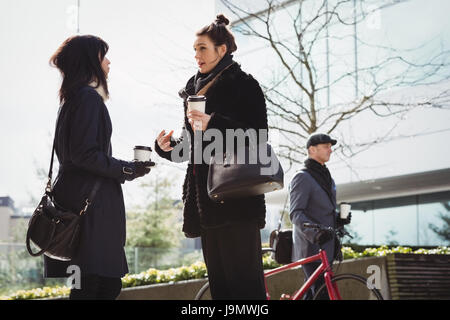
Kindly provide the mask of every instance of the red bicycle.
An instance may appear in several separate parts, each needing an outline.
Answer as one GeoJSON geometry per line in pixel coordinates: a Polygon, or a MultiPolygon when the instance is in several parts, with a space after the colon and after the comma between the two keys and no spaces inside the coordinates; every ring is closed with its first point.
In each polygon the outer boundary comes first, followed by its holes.
{"type": "MultiPolygon", "coordinates": [[[[366,278],[355,274],[344,274],[334,275],[332,267],[329,262],[325,251],[321,247],[319,253],[313,256],[305,258],[289,264],[267,271],[264,275],[267,299],[270,300],[270,296],[267,287],[267,278],[278,273],[304,265],[316,261],[321,261],[321,263],[308,280],[297,291],[292,294],[283,294],[281,298],[287,300],[299,300],[303,299],[310,288],[318,279],[323,274],[325,282],[315,293],[313,299],[315,300],[325,295],[324,289],[331,300],[384,300],[379,290],[368,283],[366,278]]],[[[313,228],[317,230],[323,230],[337,235],[339,239],[348,234],[343,227],[335,229],[316,224],[311,224],[305,223],[304,227],[309,228],[313,228]]],[[[208,281],[198,292],[195,299],[200,300],[205,297],[205,294],[209,288],[208,281]]],[[[263,248],[263,254],[273,251],[273,248],[263,248]]]]}

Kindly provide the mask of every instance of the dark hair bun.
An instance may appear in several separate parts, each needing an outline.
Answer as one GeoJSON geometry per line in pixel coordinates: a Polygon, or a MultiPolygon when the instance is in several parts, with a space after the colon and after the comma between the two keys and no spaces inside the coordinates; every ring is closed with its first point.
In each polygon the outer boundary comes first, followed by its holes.
{"type": "Polygon", "coordinates": [[[221,24],[228,25],[229,23],[229,19],[224,16],[223,14],[218,14],[220,15],[217,15],[215,22],[217,24],[221,24]]]}
{"type": "Polygon", "coordinates": [[[237,50],[237,45],[236,47],[235,39],[230,29],[230,28],[226,26],[230,23],[229,19],[222,14],[218,14],[213,22],[199,30],[196,34],[198,36],[202,36],[206,35],[211,39],[215,46],[220,46],[225,44],[227,48],[227,53],[231,54],[233,52],[237,50]]]}

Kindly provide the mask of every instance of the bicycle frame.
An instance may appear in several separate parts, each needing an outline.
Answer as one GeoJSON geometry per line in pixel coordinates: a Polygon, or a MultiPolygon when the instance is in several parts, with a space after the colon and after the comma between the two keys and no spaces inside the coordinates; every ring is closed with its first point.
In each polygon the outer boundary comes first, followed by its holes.
{"type": "Polygon", "coordinates": [[[340,294],[336,284],[331,281],[334,276],[327,258],[326,251],[321,249],[317,255],[311,256],[286,265],[269,271],[264,274],[264,278],[266,290],[266,295],[268,300],[270,300],[270,296],[267,287],[267,283],[266,278],[270,276],[298,266],[313,262],[319,260],[322,262],[318,268],[314,272],[311,276],[303,285],[299,290],[295,292],[291,299],[293,300],[297,300],[301,299],[314,282],[315,282],[322,273],[324,274],[325,281],[329,296],[331,300],[341,300],[340,294]]]}

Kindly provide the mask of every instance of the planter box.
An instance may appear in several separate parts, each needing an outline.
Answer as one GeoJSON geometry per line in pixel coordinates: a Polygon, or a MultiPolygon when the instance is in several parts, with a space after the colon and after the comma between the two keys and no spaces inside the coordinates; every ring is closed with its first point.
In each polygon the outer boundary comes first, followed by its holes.
{"type": "MultiPolygon", "coordinates": [[[[208,279],[202,279],[200,280],[191,280],[165,284],[160,284],[128,288],[123,289],[118,298],[120,300],[189,300],[194,299],[199,290],[208,279]]],[[[387,274],[386,269],[386,257],[370,257],[368,258],[363,258],[347,260],[343,261],[340,265],[336,264],[334,268],[336,274],[349,273],[358,274],[366,278],[371,275],[367,273],[367,267],[376,265],[379,266],[381,273],[381,293],[385,299],[390,299],[387,274]]],[[[267,285],[271,299],[278,300],[283,293],[291,294],[300,288],[304,281],[304,273],[300,267],[276,274],[267,278],[267,285]]],[[[205,297],[209,299],[211,298],[208,290],[205,297]]],[[[347,289],[352,291],[352,288],[347,289]]]]}
{"type": "Polygon", "coordinates": [[[120,300],[192,300],[200,289],[207,281],[207,279],[196,279],[194,280],[181,281],[170,283],[166,283],[126,288],[122,289],[121,293],[117,299],[120,300]]]}
{"type": "MultiPolygon", "coordinates": [[[[347,273],[357,274],[366,278],[371,276],[374,269],[379,270],[379,290],[385,300],[412,299],[450,299],[450,255],[402,254],[396,253],[381,257],[370,257],[346,260],[339,264],[335,262],[333,270],[336,275],[347,273]]],[[[120,300],[193,300],[200,288],[206,283],[207,279],[192,280],[127,288],[123,289],[118,298],[120,300]]],[[[304,275],[301,267],[275,274],[267,279],[268,288],[271,299],[278,300],[283,293],[291,294],[300,288],[304,281],[304,275]]],[[[350,291],[356,296],[360,296],[354,287],[339,288],[343,295],[350,291]]],[[[211,299],[208,291],[205,298],[211,299]]]]}
{"type": "Polygon", "coordinates": [[[389,283],[392,299],[450,299],[450,255],[438,255],[432,254],[428,255],[422,254],[393,254],[387,256],[387,264],[389,272],[389,283]]]}

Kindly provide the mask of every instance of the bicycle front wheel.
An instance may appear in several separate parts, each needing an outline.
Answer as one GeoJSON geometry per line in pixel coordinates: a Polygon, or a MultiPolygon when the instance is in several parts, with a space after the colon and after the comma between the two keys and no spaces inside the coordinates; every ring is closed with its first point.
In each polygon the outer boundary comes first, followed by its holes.
{"type": "MultiPolygon", "coordinates": [[[[342,299],[343,300],[383,300],[381,293],[375,288],[370,288],[367,284],[367,280],[363,277],[353,274],[343,274],[333,277],[332,283],[336,284],[342,299]]],[[[323,284],[316,292],[313,299],[318,301],[319,297],[328,296],[326,284],[323,284]]]]}

